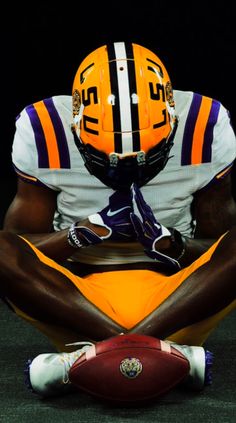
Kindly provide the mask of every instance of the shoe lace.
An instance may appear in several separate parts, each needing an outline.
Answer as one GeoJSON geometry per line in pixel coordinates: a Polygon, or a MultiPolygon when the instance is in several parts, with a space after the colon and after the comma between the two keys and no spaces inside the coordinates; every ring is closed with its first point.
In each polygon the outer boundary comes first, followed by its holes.
{"type": "Polygon", "coordinates": [[[66,344],[66,346],[70,346],[75,345],[75,346],[79,345],[83,345],[83,347],[69,353],[61,353],[61,360],[64,366],[64,371],[65,369],[63,380],[63,384],[66,384],[70,382],[69,377],[69,371],[72,366],[77,359],[92,346],[94,345],[94,344],[88,341],[79,341],[81,342],[69,343],[71,344],[66,344]]]}

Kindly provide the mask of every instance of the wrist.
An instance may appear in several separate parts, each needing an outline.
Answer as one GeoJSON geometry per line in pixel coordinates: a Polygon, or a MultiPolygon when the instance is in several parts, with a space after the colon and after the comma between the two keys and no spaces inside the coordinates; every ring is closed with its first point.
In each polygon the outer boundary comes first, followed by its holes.
{"type": "Polygon", "coordinates": [[[100,214],[98,213],[97,213],[90,215],[86,220],[86,226],[96,233],[99,236],[103,238],[107,238],[111,235],[112,231],[103,221],[103,220],[100,214]]]}
{"type": "Polygon", "coordinates": [[[169,232],[170,232],[170,236],[167,236],[156,242],[155,247],[156,250],[165,254],[178,261],[182,258],[185,253],[185,240],[184,238],[179,231],[173,228],[168,228],[169,232]]]}
{"type": "Polygon", "coordinates": [[[171,253],[171,257],[178,261],[184,256],[185,252],[185,240],[184,238],[179,231],[173,228],[168,228],[171,234],[170,239],[170,243],[169,252],[171,253]]]}
{"type": "Polygon", "coordinates": [[[92,229],[87,226],[85,226],[78,222],[74,222],[69,228],[67,234],[67,240],[70,246],[74,248],[83,248],[91,246],[89,245],[94,245],[102,242],[102,238],[98,235],[92,229]]]}

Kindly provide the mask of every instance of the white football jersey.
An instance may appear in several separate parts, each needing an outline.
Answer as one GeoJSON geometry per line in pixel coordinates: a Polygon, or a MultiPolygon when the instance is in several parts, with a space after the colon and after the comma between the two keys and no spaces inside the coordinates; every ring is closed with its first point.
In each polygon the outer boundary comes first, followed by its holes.
{"type": "MultiPolygon", "coordinates": [[[[176,113],[179,118],[179,123],[172,148],[170,152],[170,158],[165,168],[145,186],[141,188],[145,200],[151,207],[158,221],[166,226],[176,228],[184,235],[192,237],[194,230],[194,222],[191,213],[191,204],[195,193],[226,173],[231,166],[236,156],[236,138],[230,122],[230,118],[226,109],[220,102],[193,92],[186,92],[174,90],[174,97],[176,105],[176,113]]],[[[75,144],[71,130],[72,118],[72,96],[56,96],[38,102],[28,106],[22,111],[17,120],[12,153],[12,158],[17,174],[26,181],[36,184],[43,184],[54,190],[58,191],[57,208],[54,219],[54,230],[58,231],[69,227],[72,222],[79,221],[107,206],[109,197],[114,192],[101,183],[96,177],[89,174],[75,144]]],[[[113,243],[108,240],[99,245],[77,250],[73,259],[92,264],[108,264],[144,261],[153,261],[143,253],[142,246],[137,243],[113,243]]]]}

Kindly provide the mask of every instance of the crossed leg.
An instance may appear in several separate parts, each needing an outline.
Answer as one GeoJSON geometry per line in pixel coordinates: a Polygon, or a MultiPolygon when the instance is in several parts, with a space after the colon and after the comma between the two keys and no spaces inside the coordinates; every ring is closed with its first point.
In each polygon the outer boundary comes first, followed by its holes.
{"type": "MultiPolygon", "coordinates": [[[[46,323],[60,327],[73,332],[80,338],[88,339],[96,341],[128,331],[105,314],[85,298],[64,274],[40,261],[35,253],[26,242],[16,235],[1,231],[0,236],[0,294],[32,317],[46,323]]],[[[176,289],[160,306],[138,324],[131,331],[155,336],[164,339],[174,332],[200,321],[218,312],[235,300],[236,296],[236,285],[234,277],[236,269],[236,228],[232,228],[220,241],[210,260],[190,275],[187,280],[176,289]]]]}
{"type": "Polygon", "coordinates": [[[33,318],[50,325],[63,328],[78,335],[78,338],[90,339],[98,341],[118,334],[126,330],[103,313],[83,296],[74,285],[66,276],[52,267],[48,266],[39,260],[37,256],[28,244],[22,239],[14,234],[1,231],[0,234],[0,296],[7,299],[11,303],[24,312],[33,318]]]}

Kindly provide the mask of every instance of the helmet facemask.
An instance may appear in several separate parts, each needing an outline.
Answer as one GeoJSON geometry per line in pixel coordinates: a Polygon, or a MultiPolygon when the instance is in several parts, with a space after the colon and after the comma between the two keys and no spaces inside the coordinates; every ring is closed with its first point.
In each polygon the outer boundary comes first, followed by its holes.
{"type": "Polygon", "coordinates": [[[149,150],[146,154],[142,151],[138,152],[134,155],[121,158],[117,153],[111,153],[108,157],[105,153],[98,150],[89,144],[84,144],[78,136],[75,127],[72,125],[72,131],[75,143],[82,157],[85,166],[91,175],[93,175],[99,179],[105,185],[115,190],[124,191],[130,188],[133,182],[136,182],[139,187],[140,187],[146,184],[158,174],[165,166],[170,157],[168,156],[173,145],[173,141],[178,124],[177,118],[174,127],[168,139],[164,139],[155,146],[149,150]]]}

